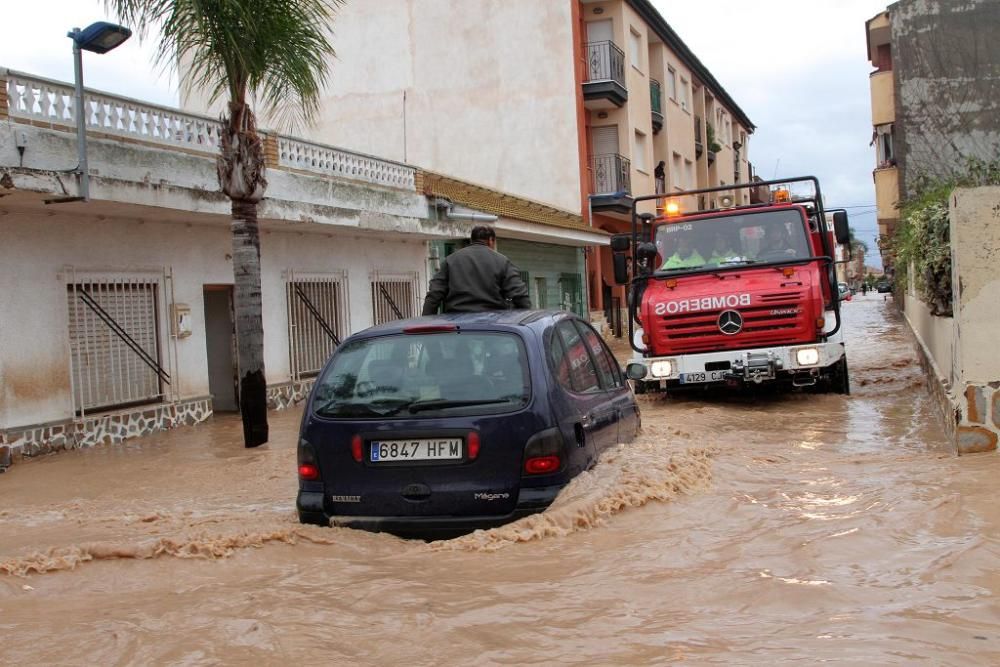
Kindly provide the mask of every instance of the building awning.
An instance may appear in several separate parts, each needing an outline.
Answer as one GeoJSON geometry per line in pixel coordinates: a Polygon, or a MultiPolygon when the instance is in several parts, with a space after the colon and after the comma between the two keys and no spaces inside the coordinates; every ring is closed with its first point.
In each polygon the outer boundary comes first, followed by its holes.
{"type": "Polygon", "coordinates": [[[498,237],[541,242],[550,244],[581,247],[590,246],[606,246],[610,244],[610,235],[602,230],[583,227],[579,229],[573,229],[549,226],[501,217],[493,226],[497,232],[498,237]]]}

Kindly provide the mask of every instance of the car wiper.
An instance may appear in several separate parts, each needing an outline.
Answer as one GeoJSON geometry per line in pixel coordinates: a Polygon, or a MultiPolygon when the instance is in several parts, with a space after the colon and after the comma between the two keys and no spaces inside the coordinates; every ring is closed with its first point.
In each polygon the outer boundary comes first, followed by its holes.
{"type": "Polygon", "coordinates": [[[394,414],[411,403],[409,399],[381,399],[373,401],[357,402],[339,402],[337,398],[317,407],[316,412],[326,416],[384,416],[394,414]],[[390,408],[387,412],[379,411],[384,408],[390,408]]]}
{"type": "Polygon", "coordinates": [[[726,265],[745,264],[754,264],[761,263],[759,260],[747,258],[741,258],[739,259],[731,259],[725,260],[719,263],[720,266],[726,265]]]}
{"type": "Polygon", "coordinates": [[[406,408],[412,413],[431,409],[475,406],[505,403],[512,402],[508,399],[467,400],[431,399],[427,399],[413,402],[406,406],[401,406],[406,408]]]}

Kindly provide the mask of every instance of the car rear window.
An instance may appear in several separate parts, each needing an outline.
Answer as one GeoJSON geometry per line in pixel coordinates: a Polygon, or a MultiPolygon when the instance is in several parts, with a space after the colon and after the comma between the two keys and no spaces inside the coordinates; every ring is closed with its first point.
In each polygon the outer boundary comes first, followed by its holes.
{"type": "Polygon", "coordinates": [[[506,333],[450,332],[446,333],[404,334],[358,340],[344,344],[336,351],[332,363],[318,380],[312,406],[315,413],[328,417],[359,418],[382,418],[390,416],[417,418],[503,413],[525,406],[531,396],[527,359],[523,343],[518,336],[506,333]]]}

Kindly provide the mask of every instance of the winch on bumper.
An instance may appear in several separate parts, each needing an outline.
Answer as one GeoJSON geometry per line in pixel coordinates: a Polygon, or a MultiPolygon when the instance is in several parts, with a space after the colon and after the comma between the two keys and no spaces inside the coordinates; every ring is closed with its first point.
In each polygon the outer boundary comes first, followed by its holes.
{"type": "Polygon", "coordinates": [[[738,350],[671,356],[643,357],[635,356],[632,361],[645,365],[645,375],[636,381],[637,390],[656,387],[665,388],[671,386],[725,382],[737,382],[745,384],[758,384],[779,379],[790,379],[796,385],[811,385],[846,355],[843,341],[832,342],[738,350]]]}

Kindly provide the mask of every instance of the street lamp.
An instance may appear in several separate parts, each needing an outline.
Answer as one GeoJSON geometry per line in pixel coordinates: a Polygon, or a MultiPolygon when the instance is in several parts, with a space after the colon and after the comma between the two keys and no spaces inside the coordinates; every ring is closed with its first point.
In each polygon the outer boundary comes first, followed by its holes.
{"type": "Polygon", "coordinates": [[[75,28],[66,35],[73,40],[75,87],[75,106],[77,126],[78,152],[78,170],[81,176],[80,185],[80,195],[83,200],[89,200],[89,172],[86,148],[86,113],[84,107],[82,56],[83,50],[101,54],[107,53],[125,42],[132,34],[131,30],[125,27],[107,22],[96,22],[82,30],[75,28]]]}

